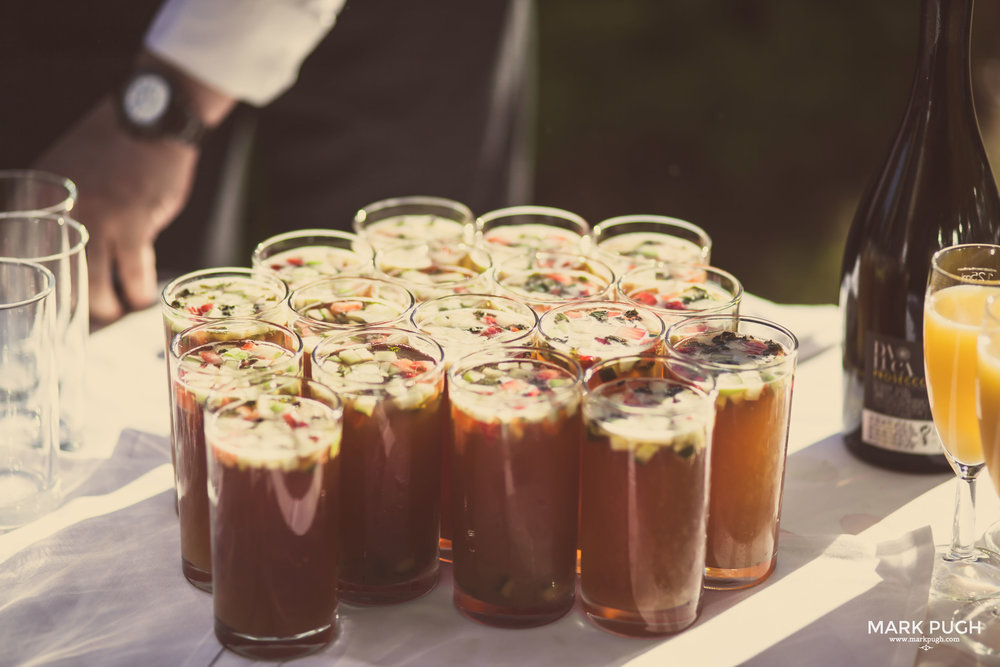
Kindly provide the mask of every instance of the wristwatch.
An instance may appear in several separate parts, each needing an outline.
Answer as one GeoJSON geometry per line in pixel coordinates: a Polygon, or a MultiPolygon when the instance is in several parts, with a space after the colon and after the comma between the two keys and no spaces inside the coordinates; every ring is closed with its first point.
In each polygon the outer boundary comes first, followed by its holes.
{"type": "Polygon", "coordinates": [[[118,111],[119,119],[125,129],[135,137],[151,140],[165,138],[175,139],[194,146],[199,144],[209,129],[199,116],[190,100],[180,85],[165,72],[149,68],[141,68],[134,71],[121,88],[118,95],[118,111]]]}

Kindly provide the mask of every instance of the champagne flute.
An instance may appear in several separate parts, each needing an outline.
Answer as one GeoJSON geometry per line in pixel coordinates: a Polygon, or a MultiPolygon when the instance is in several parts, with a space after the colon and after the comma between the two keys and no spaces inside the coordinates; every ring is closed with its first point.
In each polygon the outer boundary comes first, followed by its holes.
{"type": "Polygon", "coordinates": [[[956,600],[977,600],[1000,596],[1000,555],[975,546],[975,500],[976,480],[985,463],[974,396],[977,370],[977,339],[982,323],[986,299],[992,294],[1000,294],[1000,246],[988,244],[963,244],[940,249],[932,258],[924,305],[923,330],[925,373],[933,420],[947,458],[958,478],[952,539],[951,544],[939,549],[931,591],[932,596],[956,600]]]}

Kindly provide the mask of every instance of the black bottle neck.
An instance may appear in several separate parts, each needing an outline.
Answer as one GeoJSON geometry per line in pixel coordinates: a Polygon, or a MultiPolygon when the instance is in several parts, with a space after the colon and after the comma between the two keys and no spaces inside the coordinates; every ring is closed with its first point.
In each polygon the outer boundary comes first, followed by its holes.
{"type": "MultiPolygon", "coordinates": [[[[910,113],[926,114],[926,122],[964,123],[968,119],[975,119],[971,81],[971,58],[970,51],[973,5],[973,0],[923,0],[920,43],[917,68],[910,103],[910,113]]],[[[978,135],[978,124],[974,125],[978,135]]]]}

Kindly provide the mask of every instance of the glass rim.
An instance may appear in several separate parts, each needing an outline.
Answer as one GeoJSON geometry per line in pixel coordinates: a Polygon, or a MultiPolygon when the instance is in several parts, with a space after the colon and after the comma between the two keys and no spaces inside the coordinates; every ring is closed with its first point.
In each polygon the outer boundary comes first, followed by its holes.
{"type": "Polygon", "coordinates": [[[633,298],[624,291],[623,282],[627,277],[643,272],[682,269],[695,269],[703,271],[707,274],[719,276],[731,282],[735,288],[729,301],[719,305],[708,308],[693,310],[675,310],[653,306],[646,306],[655,312],[674,313],[678,314],[691,313],[708,315],[717,313],[740,303],[745,292],[742,282],[731,273],[714,265],[691,263],[693,264],[648,264],[635,267],[626,272],[616,279],[615,284],[616,292],[631,303],[634,303],[633,298]]]}
{"type": "Polygon", "coordinates": [[[20,211],[8,211],[5,213],[28,213],[33,212],[56,213],[68,213],[75,205],[78,195],[78,189],[76,183],[69,178],[49,171],[37,169],[1,169],[0,174],[0,181],[8,179],[31,179],[43,181],[58,187],[66,188],[67,194],[63,201],[39,208],[20,211]]]}
{"type": "Polygon", "coordinates": [[[259,242],[255,247],[251,256],[252,260],[263,260],[261,256],[265,250],[269,249],[273,246],[286,241],[308,238],[330,238],[361,243],[374,253],[374,247],[360,235],[354,232],[333,229],[317,228],[304,228],[275,234],[259,242]]]}
{"type": "Polygon", "coordinates": [[[58,252],[36,257],[26,258],[31,261],[42,262],[54,261],[82,254],[89,241],[89,230],[80,222],[64,214],[41,211],[18,211],[16,212],[0,212],[0,223],[6,220],[22,219],[35,221],[40,220],[53,222],[60,227],[67,226],[79,234],[79,239],[68,249],[58,252]]]}
{"type": "Polygon", "coordinates": [[[590,223],[580,215],[571,211],[556,207],[541,205],[517,205],[491,210],[477,217],[475,221],[477,231],[482,233],[486,224],[507,217],[520,215],[543,216],[566,221],[583,230],[580,236],[584,237],[589,236],[592,230],[590,223]]]}
{"type": "MultiPolygon", "coordinates": [[[[435,314],[449,311],[445,310],[437,310],[431,311],[432,308],[439,305],[441,301],[469,299],[478,299],[482,301],[497,300],[514,306],[513,310],[505,312],[524,311],[533,322],[524,335],[528,335],[537,328],[539,317],[531,307],[523,302],[508,296],[500,294],[492,294],[484,292],[466,292],[462,293],[453,293],[441,295],[423,301],[415,305],[410,313],[409,320],[414,327],[423,332],[422,325],[416,321],[417,315],[426,313],[435,314]]],[[[467,309],[463,305],[461,309],[467,309]]],[[[458,308],[447,310],[458,310],[458,308]]]]}
{"type": "MultiPolygon", "coordinates": [[[[435,246],[451,248],[467,248],[468,252],[465,256],[470,256],[475,253],[473,260],[482,270],[466,276],[461,280],[456,281],[425,283],[415,283],[416,287],[422,289],[448,288],[465,285],[485,277],[489,278],[495,266],[492,256],[487,250],[477,245],[463,242],[456,243],[440,242],[429,240],[421,241],[405,241],[379,248],[374,252],[373,267],[378,277],[406,285],[399,277],[386,272],[382,267],[387,253],[397,253],[420,247],[425,247],[429,249],[435,246]]],[[[459,268],[464,269],[458,273],[474,270],[448,263],[440,263],[432,261],[430,268],[459,268]]],[[[418,268],[410,267],[403,267],[404,270],[410,270],[421,271],[422,267],[418,268]]]]}
{"type": "Polygon", "coordinates": [[[691,384],[707,383],[711,385],[711,390],[702,390],[709,394],[716,391],[717,382],[714,376],[709,373],[704,365],[677,354],[642,355],[638,354],[630,354],[617,357],[610,357],[594,363],[591,367],[584,371],[584,392],[590,391],[610,381],[608,380],[591,388],[589,384],[590,379],[608,367],[626,363],[636,364],[646,362],[658,363],[667,361],[671,365],[679,364],[698,374],[699,380],[689,380],[691,384]]]}
{"type": "MultiPolygon", "coordinates": [[[[408,297],[409,305],[402,311],[400,316],[404,316],[412,310],[416,302],[414,294],[401,282],[388,277],[357,274],[339,274],[330,276],[323,276],[290,290],[288,299],[289,309],[303,319],[320,324],[333,324],[307,316],[295,304],[296,296],[300,297],[311,289],[321,287],[328,283],[344,280],[367,282],[373,282],[400,290],[403,297],[408,297]]],[[[346,295],[336,297],[337,300],[344,299],[361,299],[356,295],[346,295]]]]}
{"type": "MultiPolygon", "coordinates": [[[[322,340],[312,351],[310,360],[313,365],[314,373],[317,369],[322,372],[324,363],[319,358],[321,349],[333,347],[343,339],[370,334],[405,334],[418,337],[423,343],[429,343],[431,348],[435,351],[432,367],[409,378],[404,378],[407,386],[432,380],[437,376],[445,377],[445,352],[441,345],[435,340],[426,334],[401,327],[381,326],[373,326],[350,330],[338,331],[332,334],[324,336],[322,340]]],[[[350,388],[341,390],[351,394],[355,389],[365,390],[382,390],[388,382],[368,382],[351,380],[343,382],[345,386],[350,388]]],[[[426,350],[417,350],[423,353],[426,350]]]]}
{"type": "MultiPolygon", "coordinates": [[[[709,410],[714,414],[716,396],[718,391],[714,377],[706,374],[705,379],[700,381],[687,381],[676,378],[637,376],[620,376],[590,387],[585,379],[583,394],[583,406],[597,404],[611,404],[617,412],[632,415],[664,414],[671,417],[688,415],[709,410]],[[673,385],[679,385],[696,393],[700,399],[698,403],[682,409],[672,409],[664,411],[663,405],[637,406],[626,405],[615,401],[607,394],[618,380],[661,380],[673,385]],[[711,383],[710,390],[698,385],[703,382],[711,383]]],[[[704,372],[704,368],[695,363],[676,357],[636,357],[636,359],[669,359],[672,363],[686,366],[700,372],[704,372]]],[[[624,360],[627,358],[618,358],[610,361],[624,360]]],[[[588,373],[587,378],[593,377],[588,373]]]]}
{"type": "Polygon", "coordinates": [[[655,310],[647,306],[640,304],[625,303],[603,298],[573,300],[554,307],[537,316],[538,322],[537,328],[539,335],[547,339],[550,338],[543,329],[543,320],[547,321],[555,318],[556,314],[579,309],[584,309],[603,306],[607,308],[613,308],[623,310],[634,310],[648,314],[660,325],[658,334],[650,331],[649,335],[655,340],[663,339],[668,328],[666,322],[659,316],[655,310]]]}
{"type": "MultiPolygon", "coordinates": [[[[696,364],[713,371],[738,373],[743,371],[776,368],[797,360],[799,347],[798,337],[788,328],[776,322],[758,317],[733,314],[711,314],[688,317],[671,324],[667,330],[666,339],[667,347],[670,353],[685,359],[685,354],[676,350],[673,340],[675,330],[705,322],[716,321],[735,322],[738,330],[740,324],[745,322],[757,326],[763,326],[778,332],[787,337],[790,343],[786,348],[784,356],[776,358],[770,362],[755,364],[751,366],[732,366],[709,361],[698,361],[696,364]]],[[[720,329],[714,331],[710,330],[695,333],[714,333],[733,329],[720,329]]],[[[679,340],[684,340],[692,336],[686,335],[679,340]]]]}
{"type": "Polygon", "coordinates": [[[172,336],[169,351],[172,360],[179,361],[193,349],[219,341],[209,340],[182,353],[178,350],[181,340],[193,334],[216,327],[238,326],[257,327],[263,326],[278,330],[282,333],[289,335],[290,339],[297,342],[297,349],[288,351],[299,357],[303,352],[304,346],[301,336],[288,327],[271,321],[245,317],[223,317],[200,322],[176,333],[172,336]]]}
{"type": "Polygon", "coordinates": [[[214,267],[195,270],[176,277],[169,281],[160,292],[160,305],[169,313],[178,313],[187,318],[201,322],[208,322],[217,320],[228,319],[228,316],[210,317],[202,315],[193,315],[185,310],[172,306],[166,296],[171,293],[179,286],[187,282],[214,275],[236,275],[272,283],[281,288],[281,296],[275,304],[275,308],[279,308],[288,300],[290,293],[288,285],[274,274],[246,267],[229,267],[214,267]]]}
{"type": "Polygon", "coordinates": [[[599,238],[602,232],[610,228],[628,224],[643,223],[661,224],[680,228],[690,232],[704,241],[699,248],[706,249],[711,249],[713,242],[707,231],[695,223],[679,218],[657,214],[626,214],[605,219],[595,225],[592,230],[595,246],[599,247],[599,238]]]}
{"type": "Polygon", "coordinates": [[[561,398],[567,395],[580,390],[582,386],[584,373],[581,365],[569,355],[558,350],[529,346],[500,345],[476,351],[456,359],[447,371],[449,392],[455,389],[478,395],[484,395],[469,389],[469,383],[461,379],[460,375],[471,369],[470,364],[474,366],[493,361],[506,361],[517,362],[521,361],[538,362],[537,355],[552,356],[560,360],[574,376],[569,385],[554,388],[551,392],[561,398]],[[515,354],[525,354],[523,358],[514,357],[515,354]]]}
{"type": "Polygon", "coordinates": [[[30,296],[16,301],[4,302],[0,301],[0,311],[13,310],[41,302],[55,292],[55,275],[46,267],[34,261],[15,258],[0,257],[0,265],[12,265],[27,268],[35,274],[40,273],[45,280],[45,284],[30,296]]]}
{"type": "Polygon", "coordinates": [[[936,272],[948,278],[960,283],[983,285],[1000,285],[1000,277],[986,280],[970,280],[948,269],[943,268],[940,264],[941,258],[956,252],[977,249],[993,251],[998,257],[998,274],[1000,274],[1000,245],[985,243],[966,243],[947,246],[936,251],[931,257],[931,269],[928,279],[936,272]]]}
{"type": "Polygon", "coordinates": [[[456,212],[462,218],[453,221],[464,224],[471,224],[475,221],[475,217],[470,207],[460,201],[440,196],[424,195],[411,195],[405,196],[385,198],[371,202],[359,208],[355,213],[351,227],[360,235],[362,227],[369,223],[368,218],[371,214],[402,206],[419,206],[438,207],[456,212]]]}

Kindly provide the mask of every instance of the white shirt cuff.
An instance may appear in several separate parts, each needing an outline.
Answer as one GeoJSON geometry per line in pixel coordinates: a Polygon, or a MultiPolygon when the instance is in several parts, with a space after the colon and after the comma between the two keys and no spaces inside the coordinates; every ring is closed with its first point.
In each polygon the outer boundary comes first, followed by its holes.
{"type": "Polygon", "coordinates": [[[168,0],[160,10],[145,37],[145,47],[154,54],[217,90],[254,105],[265,105],[281,94],[295,82],[300,65],[332,27],[336,17],[345,0],[168,0]]]}

